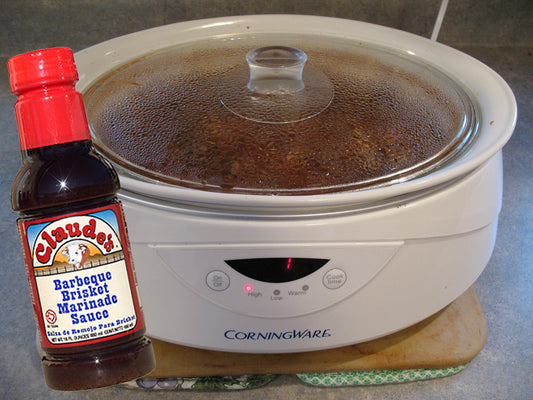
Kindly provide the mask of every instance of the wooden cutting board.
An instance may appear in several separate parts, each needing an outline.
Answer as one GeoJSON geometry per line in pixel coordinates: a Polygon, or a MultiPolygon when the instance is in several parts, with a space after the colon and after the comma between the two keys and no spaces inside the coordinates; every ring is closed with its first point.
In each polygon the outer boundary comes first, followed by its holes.
{"type": "Polygon", "coordinates": [[[182,346],[152,339],[156,356],[157,367],[148,377],[191,377],[259,374],[288,374],[322,372],[329,372],[431,368],[444,368],[462,365],[472,360],[483,348],[487,335],[487,322],[476,290],[473,285],[461,296],[443,310],[415,325],[391,335],[372,341],[333,349],[299,353],[269,354],[249,354],[213,351],[182,346]]]}

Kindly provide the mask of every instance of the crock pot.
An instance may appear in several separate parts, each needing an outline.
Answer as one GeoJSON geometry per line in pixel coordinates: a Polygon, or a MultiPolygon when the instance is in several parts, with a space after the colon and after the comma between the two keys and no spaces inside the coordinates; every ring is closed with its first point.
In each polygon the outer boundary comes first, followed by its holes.
{"type": "Polygon", "coordinates": [[[493,250],[502,195],[502,148],[513,132],[517,107],[511,90],[497,74],[478,61],[454,49],[408,33],[356,21],[310,16],[265,15],[220,18],[179,23],[123,36],[80,51],[75,55],[95,146],[118,167],[122,187],[121,192],[149,336],[170,342],[208,349],[241,352],[293,352],[323,349],[366,341],[401,330],[441,310],[471,286],[484,269],[493,250]],[[373,124],[358,124],[362,114],[373,124]],[[298,160],[297,145],[307,149],[298,160]],[[214,157],[213,144],[220,150],[214,157]]]}

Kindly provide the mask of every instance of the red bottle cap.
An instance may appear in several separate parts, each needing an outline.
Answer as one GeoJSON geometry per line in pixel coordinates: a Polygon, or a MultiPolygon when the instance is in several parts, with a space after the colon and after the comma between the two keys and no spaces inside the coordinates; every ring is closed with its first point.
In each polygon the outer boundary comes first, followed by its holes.
{"type": "Polygon", "coordinates": [[[22,54],[11,58],[8,62],[8,67],[12,92],[18,96],[18,101],[15,106],[21,149],[23,150],[57,144],[90,139],[89,131],[83,102],[81,94],[74,89],[75,82],[79,79],[72,50],[68,48],[50,48],[22,54]]]}
{"type": "Polygon", "coordinates": [[[49,49],[39,50],[19,55],[12,58],[8,61],[8,66],[10,77],[11,89],[14,94],[18,94],[36,88],[60,84],[70,84],[78,81],[78,75],[75,64],[72,50],[68,48],[53,48],[49,49]]]}

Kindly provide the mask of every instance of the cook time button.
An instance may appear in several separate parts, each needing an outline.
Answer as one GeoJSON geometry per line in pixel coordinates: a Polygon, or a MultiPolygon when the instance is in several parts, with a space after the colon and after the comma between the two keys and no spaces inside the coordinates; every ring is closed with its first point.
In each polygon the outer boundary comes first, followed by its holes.
{"type": "Polygon", "coordinates": [[[216,291],[222,291],[228,288],[230,284],[230,280],[227,274],[222,271],[215,270],[208,273],[206,277],[206,282],[209,288],[216,291]]]}
{"type": "Polygon", "coordinates": [[[346,282],[347,278],[346,273],[342,270],[338,268],[334,268],[326,272],[323,277],[323,283],[326,288],[331,289],[335,289],[339,288],[346,282]]]}

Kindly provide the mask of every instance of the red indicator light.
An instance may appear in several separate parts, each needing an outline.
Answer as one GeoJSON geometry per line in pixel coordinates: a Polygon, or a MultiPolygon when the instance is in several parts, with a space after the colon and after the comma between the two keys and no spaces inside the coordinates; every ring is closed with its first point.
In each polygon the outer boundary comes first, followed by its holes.
{"type": "Polygon", "coordinates": [[[244,288],[245,290],[245,291],[249,293],[253,291],[253,286],[251,284],[247,284],[247,286],[246,284],[244,288]]]}
{"type": "Polygon", "coordinates": [[[286,269],[289,270],[291,269],[292,262],[292,258],[288,258],[287,265],[286,264],[286,269]]]}

